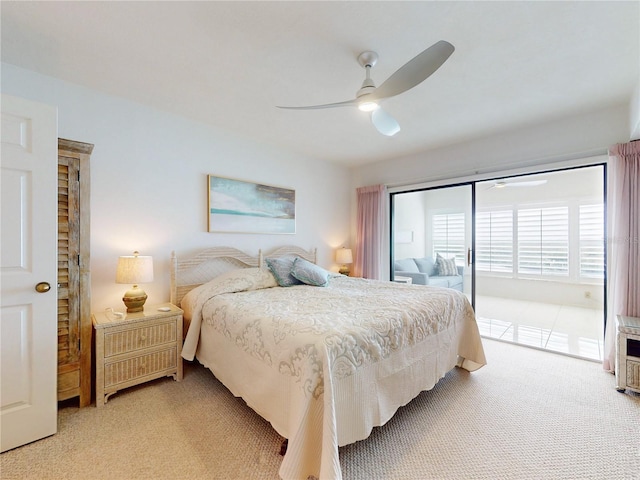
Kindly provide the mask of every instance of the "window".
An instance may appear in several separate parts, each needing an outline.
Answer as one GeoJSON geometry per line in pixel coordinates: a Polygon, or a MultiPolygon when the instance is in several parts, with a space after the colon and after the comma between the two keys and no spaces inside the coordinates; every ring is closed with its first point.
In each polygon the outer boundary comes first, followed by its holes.
{"type": "Polygon", "coordinates": [[[513,272],[513,210],[501,210],[499,211],[492,211],[478,212],[476,216],[476,269],[480,271],[509,273],[513,272]]]}
{"type": "Polygon", "coordinates": [[[464,265],[465,247],[465,215],[462,213],[440,214],[433,215],[432,220],[433,244],[433,256],[435,257],[438,252],[442,257],[450,258],[455,257],[458,265],[464,265]]]}
{"type": "Polygon", "coordinates": [[[580,205],[579,210],[579,253],[580,277],[604,279],[604,208],[603,204],[594,204],[592,205],[580,205]]]}
{"type": "Polygon", "coordinates": [[[569,276],[569,207],[553,207],[546,208],[519,209],[517,214],[518,244],[518,272],[523,274],[569,276]]]}
{"type": "Polygon", "coordinates": [[[490,211],[481,211],[476,214],[476,269],[482,272],[522,274],[527,275],[571,277],[575,279],[604,279],[604,204],[569,205],[541,208],[506,209],[490,211]],[[517,258],[517,269],[513,265],[514,258],[517,258]],[[569,254],[575,249],[575,255],[569,254]],[[514,222],[514,211],[517,217],[514,222]]]}

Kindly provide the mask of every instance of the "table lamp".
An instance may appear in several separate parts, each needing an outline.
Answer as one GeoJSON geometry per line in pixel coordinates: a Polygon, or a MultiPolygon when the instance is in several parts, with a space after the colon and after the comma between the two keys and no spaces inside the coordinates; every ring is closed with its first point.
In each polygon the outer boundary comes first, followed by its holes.
{"type": "Polygon", "coordinates": [[[131,284],[134,286],[124,294],[123,301],[127,308],[127,313],[143,312],[143,306],[147,298],[146,293],[137,286],[141,283],[149,283],[153,281],[153,261],[151,256],[140,256],[136,250],[132,256],[120,256],[118,262],[116,276],[116,283],[123,284],[131,284]]]}
{"type": "Polygon", "coordinates": [[[354,263],[353,262],[352,250],[344,247],[337,250],[336,255],[336,263],[341,264],[339,271],[339,273],[349,276],[350,270],[348,264],[354,263]]]}

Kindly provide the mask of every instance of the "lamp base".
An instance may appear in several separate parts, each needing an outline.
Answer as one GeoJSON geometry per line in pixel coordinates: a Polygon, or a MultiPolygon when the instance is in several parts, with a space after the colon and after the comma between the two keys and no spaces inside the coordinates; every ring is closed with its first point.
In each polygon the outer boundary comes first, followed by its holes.
{"type": "Polygon", "coordinates": [[[349,276],[350,272],[350,270],[348,266],[344,265],[342,265],[339,270],[339,273],[344,275],[349,276]]]}
{"type": "Polygon", "coordinates": [[[125,293],[122,299],[124,303],[127,307],[127,313],[134,313],[143,311],[143,306],[146,301],[147,297],[146,293],[141,289],[135,286],[126,292],[125,293]]]}

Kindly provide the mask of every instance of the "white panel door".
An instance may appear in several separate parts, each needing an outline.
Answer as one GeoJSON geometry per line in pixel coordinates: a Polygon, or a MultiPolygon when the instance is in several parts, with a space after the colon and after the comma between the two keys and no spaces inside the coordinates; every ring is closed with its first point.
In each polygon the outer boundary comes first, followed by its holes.
{"type": "Polygon", "coordinates": [[[1,231],[0,402],[0,451],[5,451],[53,434],[57,431],[57,143],[57,110],[53,107],[2,94],[1,165],[1,231]]]}

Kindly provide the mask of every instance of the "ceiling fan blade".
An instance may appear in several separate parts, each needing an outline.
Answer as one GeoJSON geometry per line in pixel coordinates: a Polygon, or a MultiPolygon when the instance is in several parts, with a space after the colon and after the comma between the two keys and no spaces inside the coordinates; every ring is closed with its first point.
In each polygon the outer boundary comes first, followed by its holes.
{"type": "Polygon", "coordinates": [[[384,109],[379,108],[371,113],[371,119],[373,124],[378,131],[382,134],[388,136],[392,136],[396,134],[400,131],[400,127],[397,121],[393,117],[383,110],[384,109]]]}
{"type": "Polygon", "coordinates": [[[379,100],[397,95],[406,91],[414,87],[423,81],[435,72],[449,57],[453,53],[455,49],[453,45],[443,40],[436,43],[419,54],[400,68],[394,73],[372,93],[372,97],[379,100]]]}
{"type": "Polygon", "coordinates": [[[544,179],[542,180],[524,181],[518,182],[498,181],[494,183],[488,189],[499,188],[497,189],[508,187],[529,187],[541,185],[546,184],[548,180],[544,179]]]}
{"type": "Polygon", "coordinates": [[[542,185],[547,183],[547,180],[538,180],[534,181],[529,181],[517,182],[507,183],[507,186],[514,187],[528,187],[542,185]]]}
{"type": "Polygon", "coordinates": [[[353,100],[346,101],[335,103],[325,104],[321,105],[293,107],[289,106],[277,106],[277,108],[286,109],[302,110],[319,109],[333,108],[337,107],[352,106],[357,106],[359,102],[355,99],[353,100]]]}
{"type": "Polygon", "coordinates": [[[536,180],[534,181],[510,182],[506,182],[504,186],[509,187],[528,187],[542,185],[547,183],[547,180],[536,180]]]}

